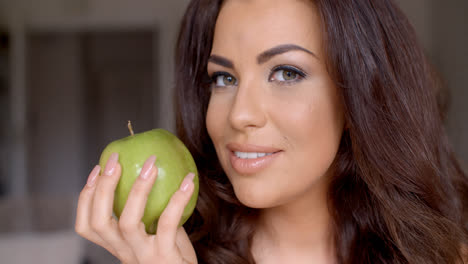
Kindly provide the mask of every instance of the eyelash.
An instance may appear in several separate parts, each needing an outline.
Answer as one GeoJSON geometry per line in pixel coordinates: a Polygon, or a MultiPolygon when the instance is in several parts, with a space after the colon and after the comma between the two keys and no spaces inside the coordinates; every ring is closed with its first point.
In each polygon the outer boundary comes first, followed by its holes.
{"type": "Polygon", "coordinates": [[[282,84],[288,85],[296,83],[307,77],[307,74],[303,71],[296,67],[288,65],[280,65],[273,68],[270,73],[269,76],[268,80],[271,82],[276,82],[282,84]],[[272,80],[272,76],[277,72],[282,70],[292,72],[296,74],[297,74],[297,78],[293,80],[288,80],[282,81],[272,80]]]}
{"type": "Polygon", "coordinates": [[[219,88],[225,87],[228,85],[222,86],[218,86],[217,83],[217,78],[221,76],[229,77],[227,76],[229,76],[235,79],[237,84],[237,80],[234,76],[227,72],[220,71],[218,72],[214,72],[210,78],[211,87],[214,88],[214,87],[219,88]]]}
{"type": "MultiPolygon", "coordinates": [[[[268,79],[269,82],[275,82],[280,84],[289,85],[296,83],[307,77],[307,74],[303,71],[293,66],[287,65],[281,65],[274,67],[270,72],[268,79]],[[288,80],[282,81],[272,80],[273,75],[277,72],[282,70],[292,72],[296,74],[297,74],[297,78],[293,80],[288,80]]],[[[236,79],[236,83],[237,85],[237,80],[234,76],[227,72],[223,72],[222,71],[218,72],[214,72],[211,76],[210,79],[211,87],[220,88],[228,86],[229,85],[220,86],[216,85],[218,77],[222,76],[229,77],[236,79]]]]}

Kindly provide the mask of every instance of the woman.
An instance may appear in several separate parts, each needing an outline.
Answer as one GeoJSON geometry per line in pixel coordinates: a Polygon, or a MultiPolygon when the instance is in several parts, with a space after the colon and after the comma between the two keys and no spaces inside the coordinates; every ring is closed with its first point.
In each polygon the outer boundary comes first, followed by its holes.
{"type": "Polygon", "coordinates": [[[140,178],[135,184],[119,223],[111,217],[113,195],[120,173],[117,154],[107,163],[104,176],[98,177],[100,167],[95,168],[80,196],[76,227],[79,234],[107,249],[124,263],[452,263],[463,263],[467,234],[465,229],[468,186],[466,176],[455,159],[441,125],[441,114],[436,97],[438,87],[409,23],[392,0],[311,1],[283,0],[220,1],[210,0],[192,0],[184,17],[177,48],[176,63],[177,133],[193,154],[200,173],[200,195],[196,211],[183,229],[176,226],[194,187],[189,175],[177,191],[159,221],[156,237],[146,235],[140,221],[148,192],[157,176],[153,157],[149,158],[140,178]]]}

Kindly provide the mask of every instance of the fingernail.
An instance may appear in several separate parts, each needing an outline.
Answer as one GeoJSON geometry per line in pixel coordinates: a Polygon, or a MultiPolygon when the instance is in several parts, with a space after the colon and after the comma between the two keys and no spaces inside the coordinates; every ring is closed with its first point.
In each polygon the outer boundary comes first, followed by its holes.
{"type": "Polygon", "coordinates": [[[94,184],[100,171],[100,166],[98,165],[96,165],[90,174],[87,181],[87,185],[90,187],[92,187],[94,184]]]}
{"type": "Polygon", "coordinates": [[[152,155],[145,161],[145,162],[141,171],[140,176],[141,178],[145,180],[148,179],[151,173],[151,170],[154,166],[154,164],[156,160],[156,156],[152,155]]]}
{"type": "Polygon", "coordinates": [[[104,172],[104,174],[109,176],[113,174],[117,164],[118,160],[118,153],[112,153],[109,158],[106,165],[104,172]]]}
{"type": "Polygon", "coordinates": [[[183,192],[187,191],[189,186],[193,181],[195,174],[193,173],[189,173],[183,181],[181,185],[181,189],[183,192]]]}

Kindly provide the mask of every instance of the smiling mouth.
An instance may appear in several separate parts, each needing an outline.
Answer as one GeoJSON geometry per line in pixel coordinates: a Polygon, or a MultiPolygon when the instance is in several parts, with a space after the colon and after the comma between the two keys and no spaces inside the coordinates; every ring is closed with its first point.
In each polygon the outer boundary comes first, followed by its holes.
{"type": "Polygon", "coordinates": [[[248,152],[234,151],[234,155],[238,158],[243,159],[255,159],[263,157],[272,155],[280,151],[274,152],[269,152],[271,153],[263,152],[248,152]]]}
{"type": "Polygon", "coordinates": [[[273,164],[274,162],[280,155],[284,151],[268,152],[252,152],[230,151],[230,159],[231,167],[238,173],[242,175],[251,175],[259,173],[273,164]]]}

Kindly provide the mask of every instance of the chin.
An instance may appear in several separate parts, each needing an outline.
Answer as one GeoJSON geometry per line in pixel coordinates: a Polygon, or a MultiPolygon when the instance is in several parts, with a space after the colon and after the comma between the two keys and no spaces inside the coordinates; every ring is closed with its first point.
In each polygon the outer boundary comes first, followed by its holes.
{"type": "Polygon", "coordinates": [[[245,206],[251,208],[259,209],[270,208],[275,206],[278,204],[274,201],[276,200],[273,194],[268,192],[263,188],[259,188],[252,184],[245,184],[242,186],[234,183],[233,185],[235,194],[238,200],[245,206]]]}

